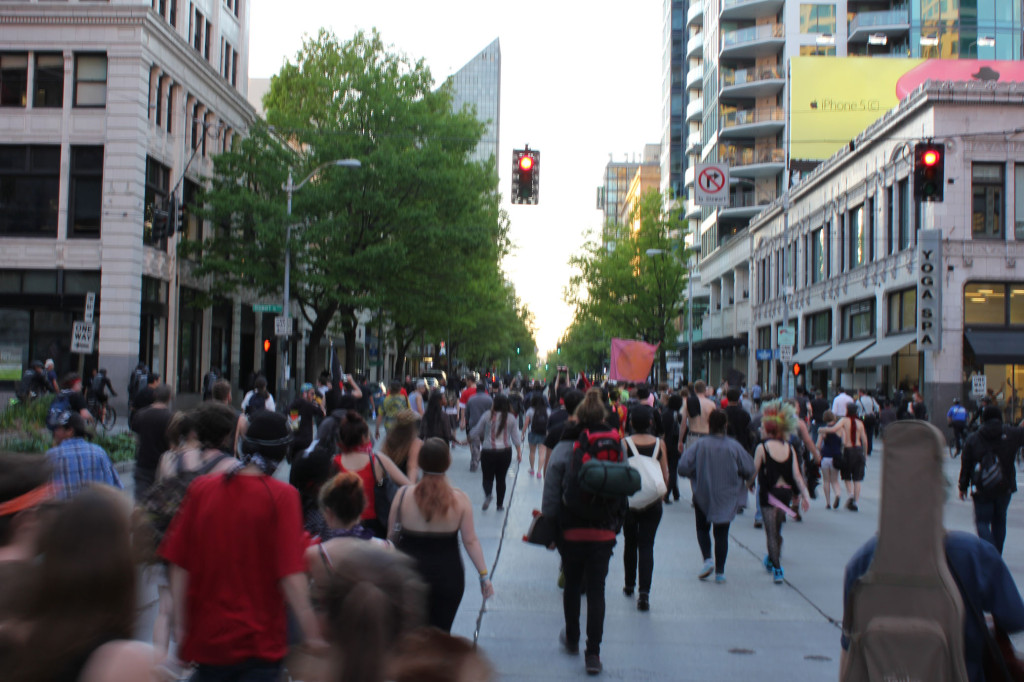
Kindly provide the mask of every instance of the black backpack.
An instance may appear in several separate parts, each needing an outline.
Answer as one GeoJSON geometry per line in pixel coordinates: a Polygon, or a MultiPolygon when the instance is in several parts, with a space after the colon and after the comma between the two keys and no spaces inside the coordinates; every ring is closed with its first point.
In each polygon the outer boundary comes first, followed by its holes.
{"type": "Polygon", "coordinates": [[[50,406],[46,419],[46,425],[49,430],[54,431],[57,427],[62,413],[71,411],[70,400],[71,389],[64,389],[55,397],[50,406]]]}
{"type": "MultiPolygon", "coordinates": [[[[971,482],[976,492],[986,496],[995,496],[1005,491],[1004,476],[996,448],[986,443],[986,449],[978,459],[971,474],[971,482]]],[[[1003,434],[1001,439],[1005,440],[1007,436],[1003,434]]],[[[978,442],[982,442],[979,437],[978,442]]]]}
{"type": "Polygon", "coordinates": [[[90,391],[96,399],[105,393],[105,375],[97,374],[91,381],[90,391]]]}
{"type": "Polygon", "coordinates": [[[148,370],[136,368],[130,378],[128,389],[129,399],[130,402],[134,402],[134,399],[140,388],[148,383],[148,370]]]}
{"type": "Polygon", "coordinates": [[[541,407],[543,408],[534,408],[534,413],[531,420],[530,429],[531,432],[538,435],[546,435],[548,427],[549,416],[548,413],[547,408],[541,407]]]}
{"type": "Polygon", "coordinates": [[[252,415],[255,411],[266,409],[266,399],[261,392],[254,392],[251,396],[246,406],[245,413],[248,416],[252,415]]]}

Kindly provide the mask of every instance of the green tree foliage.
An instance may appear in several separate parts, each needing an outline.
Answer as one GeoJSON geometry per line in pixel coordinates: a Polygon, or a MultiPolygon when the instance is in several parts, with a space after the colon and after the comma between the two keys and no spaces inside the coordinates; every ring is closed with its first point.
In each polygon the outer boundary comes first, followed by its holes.
{"type": "Polygon", "coordinates": [[[637,230],[619,229],[606,246],[593,238],[584,246],[582,253],[571,258],[569,263],[575,271],[565,292],[565,300],[576,307],[576,321],[567,333],[563,343],[563,354],[570,353],[585,367],[606,358],[612,337],[642,340],[659,344],[659,366],[663,377],[666,372],[666,344],[676,347],[674,322],[680,312],[688,275],[686,264],[689,254],[676,236],[684,231],[685,223],[674,220],[664,212],[661,194],[653,190],[645,194],[631,213],[626,225],[638,225],[637,230]],[[593,347],[599,343],[603,346],[604,358],[593,347]]]}
{"type": "MultiPolygon", "coordinates": [[[[450,88],[433,89],[433,78],[424,63],[388,51],[376,30],[342,42],[325,29],[307,39],[295,57],[273,78],[264,102],[268,121],[255,123],[248,136],[214,159],[214,178],[203,198],[205,214],[217,227],[204,241],[183,244],[183,252],[197,261],[196,275],[212,275],[210,297],[241,289],[266,297],[281,292],[287,217],[283,184],[291,167],[296,184],[321,164],[339,159],[359,159],[360,169],[327,167],[293,196],[291,293],[310,326],[309,347],[316,350],[333,322],[345,338],[345,367],[355,367],[357,314],[365,308],[385,318],[402,355],[424,336],[445,338],[444,333],[461,333],[471,314],[480,315],[483,294],[475,279],[484,274],[501,282],[498,264],[508,248],[506,217],[500,212],[495,165],[468,160],[485,128],[470,110],[452,112],[450,88]]],[[[321,361],[319,353],[307,352],[306,378],[314,377],[321,361]]]]}

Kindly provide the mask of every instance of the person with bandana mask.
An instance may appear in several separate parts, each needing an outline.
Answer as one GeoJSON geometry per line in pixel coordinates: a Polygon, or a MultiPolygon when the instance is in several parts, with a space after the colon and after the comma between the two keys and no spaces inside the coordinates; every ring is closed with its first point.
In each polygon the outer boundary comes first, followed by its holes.
{"type": "Polygon", "coordinates": [[[285,415],[265,410],[254,414],[242,442],[242,459],[230,472],[197,477],[193,482],[158,552],[170,565],[170,580],[175,619],[175,640],[181,644],[180,660],[198,664],[193,680],[248,679],[277,679],[288,650],[287,605],[293,614],[310,649],[324,651],[328,647],[321,638],[309,599],[301,505],[297,489],[271,477],[287,454],[292,438],[285,415]]]}

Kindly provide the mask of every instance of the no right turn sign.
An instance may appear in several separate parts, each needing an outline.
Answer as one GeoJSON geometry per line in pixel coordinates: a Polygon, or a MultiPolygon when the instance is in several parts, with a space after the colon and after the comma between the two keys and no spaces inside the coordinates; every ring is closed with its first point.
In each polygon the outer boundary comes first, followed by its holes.
{"type": "Polygon", "coordinates": [[[728,207],[729,203],[729,166],[725,164],[696,164],[695,169],[696,176],[695,189],[695,200],[697,205],[705,206],[728,207]]]}

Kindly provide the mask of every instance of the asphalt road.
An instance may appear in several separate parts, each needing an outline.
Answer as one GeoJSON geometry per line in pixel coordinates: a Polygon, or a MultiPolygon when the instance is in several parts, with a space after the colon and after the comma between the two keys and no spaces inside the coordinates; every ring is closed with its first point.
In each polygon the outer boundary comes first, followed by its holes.
{"type": "MultiPolygon", "coordinates": [[[[607,606],[602,657],[605,679],[640,680],[746,681],[762,679],[833,680],[838,679],[843,570],[850,555],[877,530],[880,468],[884,454],[878,442],[870,459],[858,512],[826,510],[821,494],[801,523],[785,523],[782,560],[787,582],[776,586],[760,563],[766,550],[763,530],[754,529],[752,510],[738,517],[731,527],[726,584],[697,580],[701,562],[686,484],[682,501],[666,507],[655,544],[655,564],[650,612],[637,612],[634,599],[623,595],[622,539],[620,534],[607,581],[607,606]]],[[[483,496],[479,472],[469,473],[469,449],[456,447],[449,477],[474,500],[476,525],[492,574],[496,593],[480,617],[481,597],[467,556],[467,590],[452,632],[472,639],[478,629],[478,643],[503,680],[574,680],[584,675],[582,656],[569,656],[561,651],[557,638],[563,624],[561,593],[556,584],[559,564],[558,554],[521,541],[535,508],[539,508],[543,481],[527,476],[526,454],[517,475],[514,460],[508,483],[512,496],[505,512],[481,511],[483,496]]],[[[1011,505],[1008,535],[1004,556],[1019,584],[1024,575],[1024,502],[1018,494],[1011,505]]],[[[958,500],[952,487],[945,511],[946,528],[973,532],[972,506],[958,500]]],[[[947,476],[953,485],[959,473],[959,459],[946,464],[947,476]]],[[[585,628],[586,599],[581,624],[585,628]]]]}

